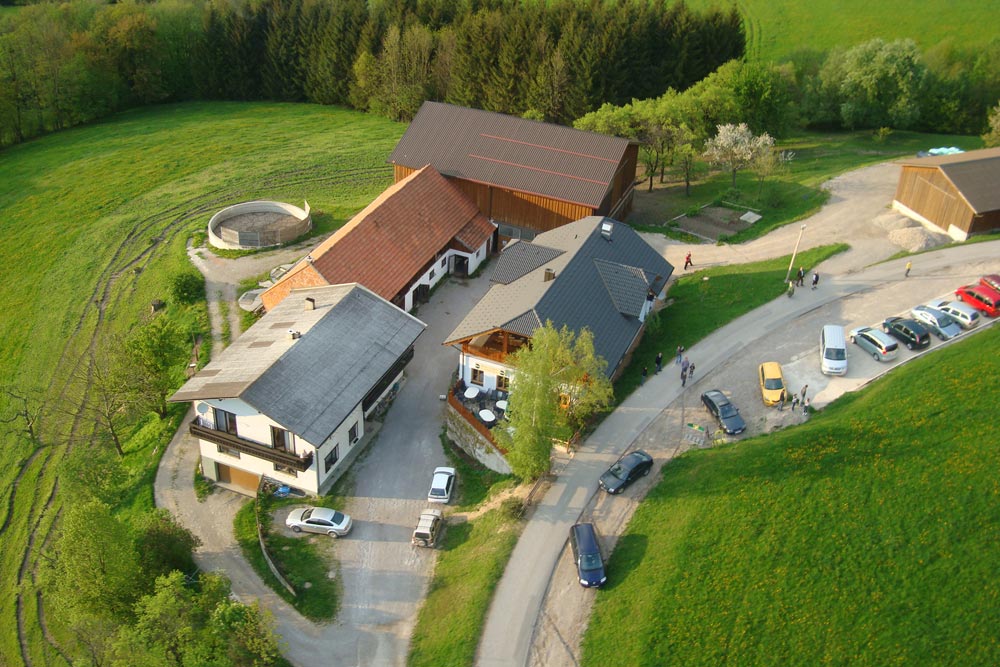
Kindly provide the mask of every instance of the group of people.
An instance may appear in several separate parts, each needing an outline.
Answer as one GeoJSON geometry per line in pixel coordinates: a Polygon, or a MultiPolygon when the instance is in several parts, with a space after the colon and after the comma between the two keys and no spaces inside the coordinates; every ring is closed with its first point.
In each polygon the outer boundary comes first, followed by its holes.
{"type": "MultiPolygon", "coordinates": [[[[795,280],[788,281],[788,296],[791,297],[794,293],[796,287],[804,287],[806,271],[805,271],[804,267],[800,267],[797,272],[795,280]]],[[[811,285],[811,289],[813,290],[817,289],[819,281],[819,276],[818,272],[814,270],[812,274],[811,285]]]]}
{"type": "MultiPolygon", "coordinates": [[[[799,394],[792,394],[790,409],[793,413],[801,402],[803,414],[807,414],[810,402],[807,396],[808,384],[805,384],[802,388],[799,394]]],[[[779,411],[783,411],[785,406],[788,401],[788,393],[783,389],[779,398],[779,411]]]]}
{"type": "MultiPolygon", "coordinates": [[[[684,354],[685,348],[679,345],[676,352],[675,364],[681,367],[681,381],[682,387],[686,385],[686,380],[693,376],[695,369],[695,364],[688,359],[684,354]]],[[[655,370],[656,374],[660,373],[663,367],[663,352],[658,352],[654,360],[655,370]]],[[[648,375],[648,367],[644,365],[641,375],[641,382],[644,383],[648,375]]]]}

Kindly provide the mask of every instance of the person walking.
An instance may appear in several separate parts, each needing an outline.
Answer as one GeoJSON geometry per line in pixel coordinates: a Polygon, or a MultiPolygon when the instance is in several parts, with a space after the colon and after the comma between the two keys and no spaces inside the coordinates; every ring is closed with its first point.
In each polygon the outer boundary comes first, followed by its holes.
{"type": "Polygon", "coordinates": [[[810,402],[808,398],[803,401],[803,414],[808,414],[810,402]]]}
{"type": "Polygon", "coordinates": [[[909,276],[912,266],[912,262],[908,260],[905,266],[904,278],[909,276]]]}
{"type": "Polygon", "coordinates": [[[794,294],[795,290],[795,282],[793,281],[789,281],[788,286],[787,295],[790,299],[794,294]]]}
{"type": "Polygon", "coordinates": [[[658,352],[655,358],[655,373],[658,374],[662,369],[662,362],[663,356],[662,352],[658,352]]]}
{"type": "Polygon", "coordinates": [[[690,267],[693,266],[692,257],[692,253],[688,252],[685,257],[684,270],[686,270],[690,267]]]}
{"type": "Polygon", "coordinates": [[[682,374],[687,376],[689,367],[690,367],[690,363],[687,357],[685,356],[681,365],[682,374]]]}
{"type": "Polygon", "coordinates": [[[792,397],[790,407],[790,412],[794,412],[799,403],[799,397],[797,394],[793,394],[792,397]]]}
{"type": "Polygon", "coordinates": [[[641,380],[640,384],[643,385],[645,382],[647,378],[648,374],[648,367],[644,366],[641,373],[641,380]]]}
{"type": "Polygon", "coordinates": [[[808,384],[804,385],[801,391],[801,399],[804,403],[806,400],[807,392],[808,388],[808,384]]]}
{"type": "Polygon", "coordinates": [[[682,360],[682,356],[684,351],[684,346],[677,346],[675,365],[680,365],[682,360]]]}
{"type": "Polygon", "coordinates": [[[779,411],[783,411],[785,405],[786,399],[786,392],[783,388],[779,396],[779,411]]]}
{"type": "Polygon", "coordinates": [[[682,366],[681,375],[680,375],[682,386],[683,387],[685,387],[687,378],[687,368],[682,366]]]}
{"type": "Polygon", "coordinates": [[[802,287],[804,286],[804,280],[805,274],[804,267],[799,267],[797,274],[797,286],[802,287]]]}
{"type": "Polygon", "coordinates": [[[811,289],[813,290],[817,289],[819,278],[818,272],[814,271],[812,275],[811,289]]]}
{"type": "Polygon", "coordinates": [[[693,378],[694,373],[695,369],[695,365],[692,361],[690,364],[688,368],[688,379],[693,378]]]}

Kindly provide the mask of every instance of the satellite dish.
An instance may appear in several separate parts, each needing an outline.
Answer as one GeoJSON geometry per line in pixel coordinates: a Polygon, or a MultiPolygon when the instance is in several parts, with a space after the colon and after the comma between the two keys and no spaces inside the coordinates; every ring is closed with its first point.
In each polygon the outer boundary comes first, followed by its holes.
{"type": "Polygon", "coordinates": [[[197,407],[197,412],[200,414],[205,414],[209,411],[210,407],[205,403],[199,403],[197,407]]]}

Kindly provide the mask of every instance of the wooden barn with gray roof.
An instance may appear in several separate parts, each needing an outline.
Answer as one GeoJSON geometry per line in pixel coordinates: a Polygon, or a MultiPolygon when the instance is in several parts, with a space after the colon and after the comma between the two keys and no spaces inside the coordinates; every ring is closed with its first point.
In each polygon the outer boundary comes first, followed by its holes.
{"type": "Polygon", "coordinates": [[[932,228],[941,230],[958,240],[965,240],[968,236],[1000,229],[1000,147],[949,155],[925,157],[901,160],[902,169],[892,208],[932,228]]]}
{"type": "Polygon", "coordinates": [[[500,238],[532,240],[535,235],[592,215],[623,219],[631,209],[638,152],[638,144],[624,139],[501,114],[428,101],[424,103],[389,158],[397,182],[429,163],[474,202],[485,216],[498,225],[500,238]]]}
{"type": "Polygon", "coordinates": [[[460,372],[466,385],[505,391],[513,370],[506,362],[507,356],[529,342],[535,330],[550,320],[557,329],[565,326],[578,333],[586,326],[593,334],[595,352],[607,361],[607,376],[616,378],[639,340],[655,298],[661,298],[674,268],[628,225],[594,215],[544,233],[531,242],[521,241],[511,244],[501,254],[490,277],[494,285],[443,343],[461,351],[460,372]]]}

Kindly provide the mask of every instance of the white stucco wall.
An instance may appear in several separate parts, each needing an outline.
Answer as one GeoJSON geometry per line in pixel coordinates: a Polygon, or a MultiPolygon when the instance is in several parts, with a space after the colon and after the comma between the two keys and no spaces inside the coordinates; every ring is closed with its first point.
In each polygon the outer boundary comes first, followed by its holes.
{"type": "MultiPolygon", "coordinates": [[[[347,465],[347,455],[364,435],[364,420],[360,402],[352,411],[350,415],[324,443],[317,447],[292,433],[292,451],[300,457],[313,452],[313,461],[310,468],[295,475],[275,470],[272,462],[241,452],[238,457],[220,451],[217,444],[203,440],[199,441],[205,475],[211,478],[214,474],[214,462],[268,477],[312,494],[318,494],[321,488],[330,477],[340,475],[342,467],[347,465]],[[338,458],[331,470],[326,469],[325,460],[334,447],[339,445],[338,458]],[[349,441],[350,429],[356,423],[358,428],[357,439],[353,443],[349,441]]],[[[238,436],[265,446],[271,446],[271,425],[286,428],[239,399],[213,399],[195,402],[195,408],[204,425],[219,428],[214,423],[214,407],[236,415],[238,436]]]]}
{"type": "Polygon", "coordinates": [[[486,258],[490,242],[488,238],[479,249],[471,254],[452,249],[447,250],[434,264],[431,268],[411,284],[410,288],[405,297],[404,310],[409,313],[414,305],[414,298],[415,292],[420,285],[426,285],[432,289],[448,272],[451,266],[451,258],[455,256],[467,258],[468,262],[468,273],[472,274],[486,258]]]}
{"type": "Polygon", "coordinates": [[[459,375],[467,386],[475,386],[483,390],[497,389],[497,376],[503,371],[507,377],[512,377],[514,372],[512,368],[499,362],[469,355],[460,355],[459,375]],[[483,384],[473,384],[472,379],[472,370],[478,366],[484,373],[483,384]]]}

